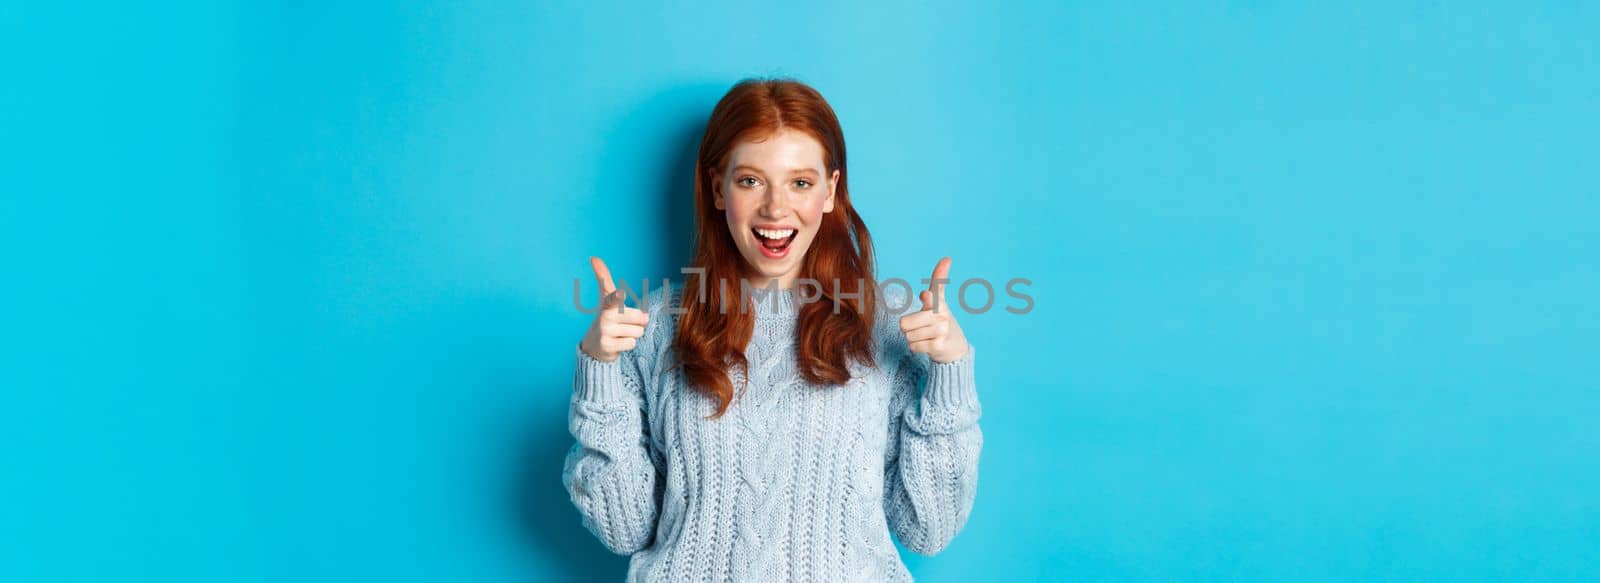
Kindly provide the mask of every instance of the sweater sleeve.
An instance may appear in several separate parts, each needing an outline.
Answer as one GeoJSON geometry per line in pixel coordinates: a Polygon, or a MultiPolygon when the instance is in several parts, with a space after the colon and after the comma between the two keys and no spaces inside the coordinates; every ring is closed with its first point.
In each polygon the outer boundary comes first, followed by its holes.
{"type": "Polygon", "coordinates": [[[977,398],[973,368],[974,352],[971,348],[963,358],[949,363],[938,363],[921,354],[911,353],[897,327],[883,339],[891,392],[885,471],[885,513],[892,531],[906,548],[920,554],[932,556],[944,549],[968,521],[975,499],[982,436],[978,423],[981,410],[977,398]]]}
{"type": "Polygon", "coordinates": [[[563,481],[587,528],[611,551],[620,554],[630,554],[646,548],[652,541],[656,528],[663,482],[662,459],[652,446],[644,411],[644,374],[638,349],[622,353],[615,361],[607,362],[596,360],[579,349],[569,416],[569,428],[576,441],[564,461],[563,481]]]}

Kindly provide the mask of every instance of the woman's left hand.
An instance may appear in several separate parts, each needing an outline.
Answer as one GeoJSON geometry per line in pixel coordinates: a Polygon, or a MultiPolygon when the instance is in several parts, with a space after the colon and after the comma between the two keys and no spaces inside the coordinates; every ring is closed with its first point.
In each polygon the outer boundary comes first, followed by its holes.
{"type": "Polygon", "coordinates": [[[930,288],[921,292],[920,297],[923,309],[900,318],[900,326],[913,352],[926,353],[934,362],[947,363],[961,359],[968,353],[969,346],[960,327],[954,317],[954,311],[945,300],[944,290],[949,282],[950,257],[943,257],[934,270],[930,288]]]}

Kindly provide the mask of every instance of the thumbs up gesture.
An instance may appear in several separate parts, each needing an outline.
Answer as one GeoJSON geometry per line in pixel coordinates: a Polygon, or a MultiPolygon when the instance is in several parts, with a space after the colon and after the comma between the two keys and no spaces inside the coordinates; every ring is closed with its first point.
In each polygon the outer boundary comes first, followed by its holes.
{"type": "Polygon", "coordinates": [[[594,359],[604,362],[615,361],[620,354],[634,348],[638,340],[644,333],[649,314],[639,309],[625,306],[625,294],[617,290],[606,264],[599,257],[591,257],[590,261],[601,292],[601,309],[580,344],[580,349],[594,359]]]}
{"type": "Polygon", "coordinates": [[[943,257],[936,266],[929,289],[922,291],[920,297],[923,309],[900,318],[900,326],[913,352],[928,354],[933,361],[941,363],[955,362],[965,356],[970,347],[953,315],[953,311],[945,300],[944,290],[947,286],[951,261],[949,257],[943,257]]]}

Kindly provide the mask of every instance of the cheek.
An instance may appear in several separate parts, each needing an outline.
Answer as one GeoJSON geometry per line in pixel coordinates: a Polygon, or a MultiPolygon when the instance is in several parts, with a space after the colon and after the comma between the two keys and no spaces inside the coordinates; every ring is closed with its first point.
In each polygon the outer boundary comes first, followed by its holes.
{"type": "Polygon", "coordinates": [[[821,197],[809,197],[809,199],[797,206],[796,211],[807,225],[815,228],[825,213],[824,207],[826,201],[821,197]]]}
{"type": "Polygon", "coordinates": [[[753,211],[751,207],[738,198],[725,199],[724,209],[727,220],[730,226],[735,226],[743,222],[743,220],[751,215],[753,211]]]}

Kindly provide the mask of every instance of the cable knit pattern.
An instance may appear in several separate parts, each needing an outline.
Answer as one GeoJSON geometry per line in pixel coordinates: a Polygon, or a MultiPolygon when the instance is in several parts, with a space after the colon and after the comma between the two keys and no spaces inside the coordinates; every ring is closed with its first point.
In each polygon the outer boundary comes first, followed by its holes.
{"type": "MultiPolygon", "coordinates": [[[[563,480],[586,525],[613,553],[632,554],[628,581],[910,581],[889,533],[914,552],[931,555],[943,549],[965,525],[974,504],[981,437],[972,352],[952,363],[935,363],[909,350],[894,313],[880,311],[876,330],[878,367],[851,365],[853,379],[843,386],[819,387],[803,381],[796,368],[795,347],[798,301],[793,292],[782,291],[758,300],[755,331],[745,353],[751,366],[729,371],[736,388],[735,402],[721,419],[708,419],[717,407],[714,400],[685,385],[681,372],[671,366],[676,319],[666,308],[679,305],[681,289],[658,289],[649,296],[650,323],[635,349],[606,364],[578,351],[569,425],[576,442],[566,459],[563,480]]],[[[884,300],[897,307],[911,301],[902,289],[890,287],[884,300]]]]}

